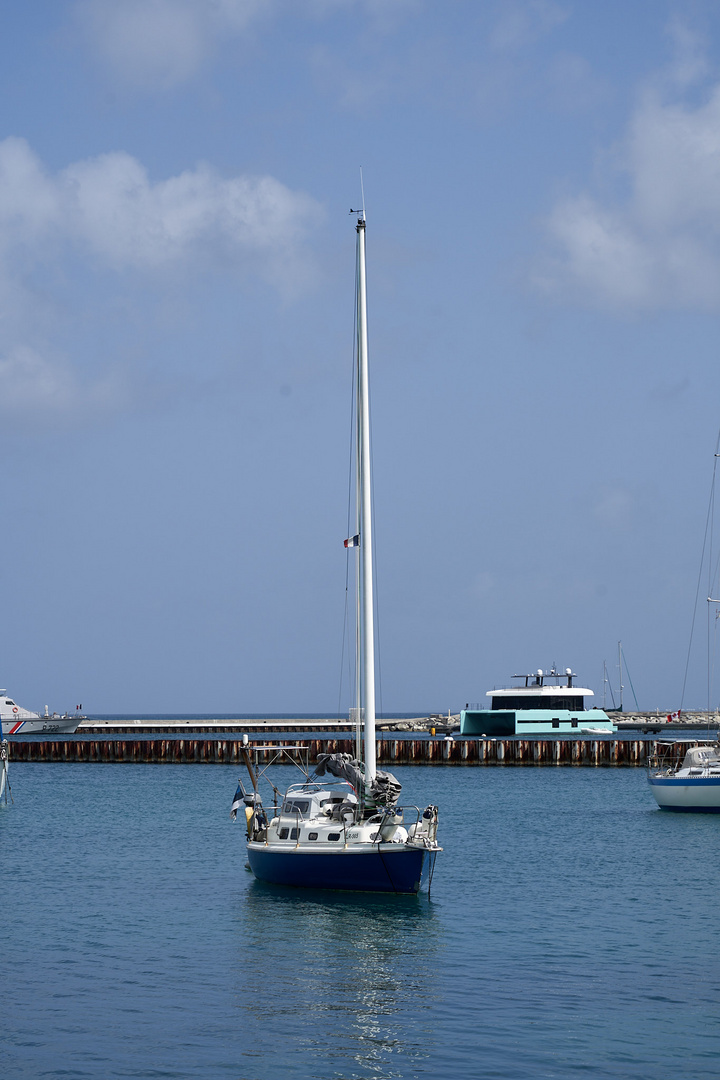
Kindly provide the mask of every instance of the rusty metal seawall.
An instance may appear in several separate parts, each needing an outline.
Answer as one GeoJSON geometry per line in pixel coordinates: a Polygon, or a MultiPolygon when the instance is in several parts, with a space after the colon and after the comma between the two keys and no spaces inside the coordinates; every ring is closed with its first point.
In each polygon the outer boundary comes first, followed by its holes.
{"type": "MultiPolygon", "coordinates": [[[[377,743],[378,764],[390,766],[404,764],[439,764],[477,766],[593,766],[597,767],[644,766],[657,749],[655,740],[603,739],[511,739],[467,738],[453,740],[382,738],[377,743]]],[[[12,741],[11,756],[14,761],[181,763],[241,764],[241,741],[233,739],[146,739],[124,740],[113,739],[77,740],[56,739],[44,741],[12,741]]],[[[354,752],[352,739],[267,739],[273,746],[308,745],[310,761],[314,761],[319,753],[354,752]]],[[[676,743],[676,758],[681,758],[696,739],[676,743]]]]}

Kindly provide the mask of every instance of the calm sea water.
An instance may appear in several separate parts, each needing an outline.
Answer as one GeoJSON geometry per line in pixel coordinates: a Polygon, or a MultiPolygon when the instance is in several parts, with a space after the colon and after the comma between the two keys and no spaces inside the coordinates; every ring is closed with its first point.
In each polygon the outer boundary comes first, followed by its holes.
{"type": "Polygon", "coordinates": [[[720,975],[714,957],[720,910],[720,817],[663,814],[655,809],[642,770],[398,767],[405,802],[439,803],[444,854],[439,857],[430,899],[308,893],[262,887],[244,870],[243,827],[228,820],[237,769],[227,766],[56,764],[15,763],[11,775],[15,804],[0,810],[3,898],[0,1070],[10,1080],[49,1078],[191,1078],[241,1080],[386,1080],[415,1077],[564,1078],[715,1078],[720,1068],[720,975]]]}

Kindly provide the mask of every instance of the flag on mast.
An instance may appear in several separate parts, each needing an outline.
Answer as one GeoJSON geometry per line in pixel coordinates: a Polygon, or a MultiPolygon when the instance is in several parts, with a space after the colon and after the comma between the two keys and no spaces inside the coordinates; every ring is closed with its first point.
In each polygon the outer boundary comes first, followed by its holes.
{"type": "Polygon", "coordinates": [[[359,547],[360,541],[360,536],[361,535],[357,534],[347,539],[345,539],[344,544],[345,548],[359,547]]]}

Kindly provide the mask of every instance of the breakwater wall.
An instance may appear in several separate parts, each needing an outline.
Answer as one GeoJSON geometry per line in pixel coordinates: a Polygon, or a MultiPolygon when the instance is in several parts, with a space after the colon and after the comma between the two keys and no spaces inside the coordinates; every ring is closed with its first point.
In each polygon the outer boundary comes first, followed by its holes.
{"type": "MultiPolygon", "coordinates": [[[[606,767],[643,766],[656,751],[656,741],[649,739],[566,739],[472,738],[457,739],[379,739],[377,743],[378,765],[389,766],[403,764],[443,764],[463,766],[585,766],[606,767]]],[[[243,764],[242,741],[230,739],[89,739],[77,740],[56,738],[44,741],[11,741],[10,760],[30,762],[101,762],[243,764]]],[[[318,753],[354,753],[354,742],[350,739],[324,739],[290,740],[274,739],[257,751],[260,761],[269,761],[276,749],[301,746],[307,749],[310,762],[315,762],[318,753]]],[[[689,746],[696,745],[696,739],[678,741],[672,751],[672,759],[681,759],[689,746]]]]}

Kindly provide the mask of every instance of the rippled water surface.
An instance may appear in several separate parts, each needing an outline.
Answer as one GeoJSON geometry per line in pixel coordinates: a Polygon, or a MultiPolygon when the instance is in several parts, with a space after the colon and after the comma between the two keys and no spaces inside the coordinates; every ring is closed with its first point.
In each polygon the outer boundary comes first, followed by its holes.
{"type": "Polygon", "coordinates": [[[355,1080],[416,1077],[526,1078],[531,1077],[715,1078],[720,1068],[720,977],[714,957],[720,895],[720,816],[669,815],[656,810],[641,769],[398,767],[405,802],[440,805],[442,845],[430,899],[297,892],[263,887],[245,871],[241,824],[228,821],[237,770],[229,766],[14,763],[11,776],[15,805],[0,808],[3,902],[0,1068],[7,1078],[231,1078],[235,1080],[355,1080]]]}

